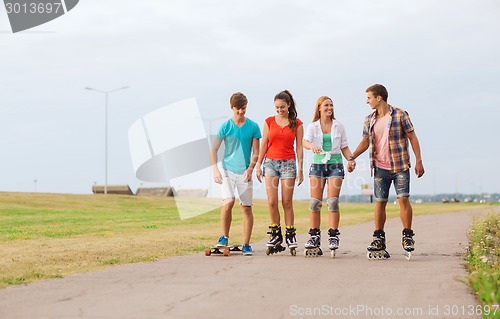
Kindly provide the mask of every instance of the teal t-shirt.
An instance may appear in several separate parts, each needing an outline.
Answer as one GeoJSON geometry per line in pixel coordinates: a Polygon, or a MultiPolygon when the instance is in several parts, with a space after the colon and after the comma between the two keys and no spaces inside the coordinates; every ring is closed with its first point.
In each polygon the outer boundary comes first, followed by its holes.
{"type": "MultiPolygon", "coordinates": [[[[325,158],[326,154],[314,154],[312,163],[315,164],[341,164],[343,163],[341,154],[331,154],[331,158],[325,163],[322,162],[323,158],[325,158]]],[[[327,134],[323,134],[323,150],[327,152],[331,150],[332,149],[331,134],[332,133],[325,133],[327,134]]]]}
{"type": "Polygon", "coordinates": [[[217,134],[217,139],[218,139],[224,142],[224,156],[222,162],[222,167],[236,174],[243,174],[250,165],[253,138],[261,138],[262,136],[258,124],[246,117],[245,123],[240,127],[238,127],[231,118],[221,125],[217,134]]]}

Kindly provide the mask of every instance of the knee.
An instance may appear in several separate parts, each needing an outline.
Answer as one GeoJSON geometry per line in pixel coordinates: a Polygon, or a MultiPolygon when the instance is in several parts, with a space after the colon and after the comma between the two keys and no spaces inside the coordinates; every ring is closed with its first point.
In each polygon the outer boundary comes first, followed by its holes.
{"type": "Polygon", "coordinates": [[[253,216],[253,213],[252,206],[242,206],[242,211],[244,215],[249,216],[253,216]]]}
{"type": "Polygon", "coordinates": [[[293,201],[291,200],[286,199],[282,199],[282,203],[283,209],[287,209],[287,210],[292,208],[293,206],[293,201]]]}
{"type": "Polygon", "coordinates": [[[224,200],[224,204],[223,208],[226,210],[232,210],[234,206],[235,202],[235,199],[233,198],[229,198],[224,200]]]}
{"type": "Polygon", "coordinates": [[[401,205],[405,206],[410,205],[409,197],[407,196],[403,196],[398,198],[398,203],[401,205]]]}
{"type": "Polygon", "coordinates": [[[310,211],[313,212],[320,212],[322,205],[322,201],[318,199],[314,198],[310,198],[310,211]]]}
{"type": "Polygon", "coordinates": [[[327,199],[328,210],[332,212],[339,212],[339,198],[337,197],[332,197],[327,199]]]}
{"type": "Polygon", "coordinates": [[[269,209],[277,209],[278,203],[278,201],[276,200],[270,200],[269,199],[268,204],[269,209]]]}

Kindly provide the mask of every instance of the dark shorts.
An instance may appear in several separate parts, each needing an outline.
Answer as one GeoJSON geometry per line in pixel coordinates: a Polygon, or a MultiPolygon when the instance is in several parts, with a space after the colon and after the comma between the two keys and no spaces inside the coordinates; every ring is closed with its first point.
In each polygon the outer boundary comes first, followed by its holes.
{"type": "Polygon", "coordinates": [[[390,187],[393,182],[395,189],[398,198],[403,197],[409,197],[410,185],[410,174],[408,169],[404,171],[396,173],[391,172],[390,170],[386,170],[375,167],[374,180],[374,194],[376,201],[383,202],[388,201],[390,187]]]}
{"type": "Polygon", "coordinates": [[[315,177],[325,179],[337,177],[340,178],[344,178],[345,174],[344,172],[344,168],[343,164],[311,164],[311,166],[309,172],[309,177],[315,177]]]}

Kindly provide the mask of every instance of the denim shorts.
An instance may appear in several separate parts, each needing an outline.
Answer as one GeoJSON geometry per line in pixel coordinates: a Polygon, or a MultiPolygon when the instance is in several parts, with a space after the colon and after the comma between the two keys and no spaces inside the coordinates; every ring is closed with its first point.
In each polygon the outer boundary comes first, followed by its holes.
{"type": "Polygon", "coordinates": [[[295,179],[297,171],[296,166],[296,160],[276,160],[265,158],[263,165],[263,176],[274,176],[280,179],[295,179]]]}
{"type": "Polygon", "coordinates": [[[374,194],[376,201],[383,202],[388,201],[389,193],[389,189],[393,181],[396,192],[398,198],[403,197],[409,197],[410,185],[410,174],[409,169],[396,173],[391,172],[390,170],[386,170],[375,167],[374,176],[374,194]]]}
{"type": "Polygon", "coordinates": [[[345,174],[344,172],[344,168],[343,164],[311,164],[311,166],[309,172],[309,177],[315,177],[323,179],[333,178],[336,177],[340,178],[344,178],[345,174]]]}

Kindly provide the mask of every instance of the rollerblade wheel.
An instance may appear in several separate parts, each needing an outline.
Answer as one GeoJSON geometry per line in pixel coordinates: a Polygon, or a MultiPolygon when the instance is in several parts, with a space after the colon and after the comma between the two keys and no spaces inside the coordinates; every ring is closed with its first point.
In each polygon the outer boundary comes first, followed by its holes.
{"type": "Polygon", "coordinates": [[[230,252],[230,248],[225,248],[223,252],[224,257],[225,256],[229,256],[230,252]]]}
{"type": "Polygon", "coordinates": [[[336,250],[331,250],[331,259],[335,258],[336,254],[336,250]]]}
{"type": "Polygon", "coordinates": [[[304,251],[304,256],[307,258],[313,257],[317,254],[315,254],[315,250],[312,248],[307,249],[307,247],[304,251]]]}
{"type": "Polygon", "coordinates": [[[411,252],[410,251],[406,251],[405,254],[406,261],[407,259],[409,261],[411,258],[411,252]]]}
{"type": "Polygon", "coordinates": [[[321,255],[320,250],[319,248],[309,248],[304,251],[304,256],[307,257],[319,257],[321,255]]]}
{"type": "Polygon", "coordinates": [[[205,250],[205,256],[210,256],[211,254],[211,248],[210,250],[209,248],[205,250]]]}
{"type": "Polygon", "coordinates": [[[367,258],[368,260],[372,260],[373,254],[372,256],[372,252],[368,251],[367,254],[367,258]]]}
{"type": "Polygon", "coordinates": [[[296,252],[297,254],[296,249],[297,248],[292,248],[291,247],[290,252],[292,256],[296,256],[296,252]]]}

